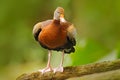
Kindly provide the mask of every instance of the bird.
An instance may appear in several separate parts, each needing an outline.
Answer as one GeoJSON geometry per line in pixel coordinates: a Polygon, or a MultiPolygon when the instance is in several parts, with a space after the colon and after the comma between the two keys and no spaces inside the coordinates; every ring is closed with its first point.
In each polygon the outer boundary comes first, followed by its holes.
{"type": "Polygon", "coordinates": [[[72,23],[67,21],[64,17],[64,9],[61,7],[57,7],[54,12],[53,19],[49,19],[41,22],[38,22],[38,23],[34,25],[33,30],[33,35],[35,39],[41,46],[42,47],[48,50],[48,59],[47,66],[43,69],[39,71],[43,73],[50,71],[57,72],[62,72],[64,71],[63,64],[64,58],[64,54],[69,54],[75,52],[76,38],[75,40],[76,33],[76,29],[72,23]],[[62,54],[60,65],[56,68],[53,69],[51,66],[50,62],[51,60],[52,51],[60,51],[62,54]]]}

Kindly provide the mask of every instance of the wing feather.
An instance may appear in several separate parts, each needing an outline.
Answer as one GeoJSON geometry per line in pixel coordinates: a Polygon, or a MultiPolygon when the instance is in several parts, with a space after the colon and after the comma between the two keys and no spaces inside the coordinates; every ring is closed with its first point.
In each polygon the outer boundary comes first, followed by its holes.
{"type": "Polygon", "coordinates": [[[37,23],[33,28],[33,34],[36,41],[38,41],[38,36],[40,32],[42,29],[42,27],[41,22],[37,23]]]}
{"type": "Polygon", "coordinates": [[[76,44],[75,35],[76,37],[76,29],[72,23],[67,29],[67,35],[70,41],[72,42],[73,46],[77,45],[76,44]]]}

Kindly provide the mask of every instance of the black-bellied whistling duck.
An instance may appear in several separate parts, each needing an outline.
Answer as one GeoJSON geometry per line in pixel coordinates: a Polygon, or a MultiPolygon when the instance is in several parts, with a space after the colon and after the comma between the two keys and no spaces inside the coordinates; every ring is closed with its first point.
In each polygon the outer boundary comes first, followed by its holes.
{"type": "Polygon", "coordinates": [[[63,72],[63,65],[64,53],[68,53],[68,54],[75,51],[74,47],[76,44],[75,36],[76,32],[76,30],[73,25],[74,24],[72,24],[64,19],[64,9],[61,7],[59,7],[55,10],[53,19],[44,21],[42,22],[37,23],[34,27],[33,29],[33,33],[35,40],[39,42],[39,43],[43,48],[48,49],[48,60],[47,67],[41,70],[39,70],[43,73],[49,71],[51,71],[58,72],[56,71],[63,72]],[[60,65],[57,68],[53,69],[52,68],[50,64],[51,56],[51,52],[52,54],[51,50],[60,51],[62,51],[62,57],[60,65]]]}

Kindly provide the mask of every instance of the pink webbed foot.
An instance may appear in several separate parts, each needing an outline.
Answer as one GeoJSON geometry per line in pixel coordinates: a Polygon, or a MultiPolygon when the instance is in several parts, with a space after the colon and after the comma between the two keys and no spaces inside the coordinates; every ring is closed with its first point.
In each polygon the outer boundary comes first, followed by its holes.
{"type": "Polygon", "coordinates": [[[63,66],[60,66],[54,69],[54,73],[59,72],[63,72],[64,70],[63,66]]]}
{"type": "Polygon", "coordinates": [[[47,67],[41,70],[38,70],[43,74],[46,72],[52,71],[54,70],[50,67],[47,67]]]}

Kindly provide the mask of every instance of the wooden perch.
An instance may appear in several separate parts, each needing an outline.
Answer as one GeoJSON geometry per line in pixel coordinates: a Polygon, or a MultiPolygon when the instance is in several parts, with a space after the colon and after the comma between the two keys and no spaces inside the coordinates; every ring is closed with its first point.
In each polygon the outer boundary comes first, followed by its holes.
{"type": "Polygon", "coordinates": [[[68,79],[66,80],[120,80],[120,69],[116,70],[114,70],[105,72],[92,74],[90,75],[86,75],[81,77],[77,77],[68,79]]]}
{"type": "Polygon", "coordinates": [[[64,71],[63,73],[57,72],[58,73],[49,72],[42,74],[39,72],[38,71],[36,72],[25,74],[23,74],[16,79],[17,80],[63,80],[74,77],[80,77],[84,75],[87,75],[95,73],[105,72],[109,71],[116,70],[120,69],[120,60],[116,60],[114,61],[105,61],[103,62],[90,64],[86,65],[71,67],[64,67],[64,71]]]}

